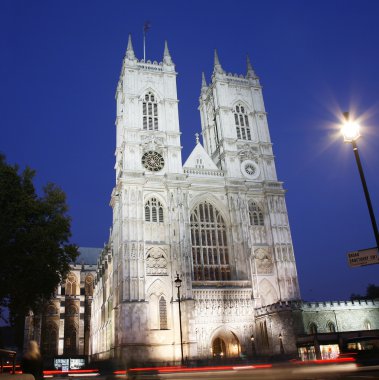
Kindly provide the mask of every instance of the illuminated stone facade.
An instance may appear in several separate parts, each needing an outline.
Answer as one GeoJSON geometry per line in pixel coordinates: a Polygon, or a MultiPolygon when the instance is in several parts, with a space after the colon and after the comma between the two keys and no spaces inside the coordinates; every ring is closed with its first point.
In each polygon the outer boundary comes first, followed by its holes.
{"type": "Polygon", "coordinates": [[[216,54],[210,84],[202,77],[199,104],[203,145],[197,135],[192,152],[182,166],[175,67],[166,44],[162,63],[138,61],[129,40],[116,93],[116,183],[112,193],[113,224],[108,244],[102,249],[81,249],[81,265],[74,265],[66,281],[57,290],[56,297],[48,303],[42,316],[29,316],[26,320],[25,341],[34,339],[40,342],[45,357],[76,355],[90,356],[93,360],[115,358],[124,362],[180,362],[181,352],[177,289],[173,283],[178,273],[182,281],[180,288],[184,357],[189,359],[232,358],[243,356],[297,354],[299,346],[312,344],[315,356],[322,354],[316,337],[330,333],[329,339],[339,339],[342,333],[379,329],[379,303],[374,301],[350,302],[308,303],[300,301],[295,261],[282,183],[278,182],[260,83],[248,59],[246,75],[229,74],[224,71],[216,54]]]}
{"type": "Polygon", "coordinates": [[[369,335],[379,336],[379,301],[369,300],[360,301],[309,302],[298,301],[281,302],[255,309],[256,333],[253,337],[257,352],[263,355],[280,354],[282,340],[282,349],[286,354],[297,353],[297,348],[319,339],[322,344],[322,338],[329,342],[333,341],[337,344],[341,344],[340,339],[344,337],[351,337],[369,335]]]}
{"type": "Polygon", "coordinates": [[[101,257],[94,295],[91,337],[94,358],[114,357],[137,361],[179,361],[181,356],[177,291],[173,283],[177,272],[182,280],[180,291],[181,299],[184,356],[189,358],[234,357],[251,353],[250,337],[255,333],[255,309],[269,304],[300,299],[295,261],[282,183],[277,179],[274,159],[260,83],[249,61],[245,75],[230,74],[224,71],[215,52],[213,74],[208,85],[203,74],[199,105],[203,143],[196,136],[193,151],[182,165],[175,67],[166,44],[162,63],[137,60],[130,38],[116,92],[116,183],[112,193],[113,225],[110,240],[101,257]]]}
{"type": "Polygon", "coordinates": [[[91,306],[93,294],[94,280],[96,275],[97,261],[102,249],[94,248],[79,248],[80,255],[77,261],[79,264],[72,265],[71,269],[65,281],[58,286],[55,296],[45,306],[41,315],[35,315],[31,314],[27,316],[25,322],[24,347],[28,347],[26,343],[30,340],[36,340],[40,345],[43,356],[46,361],[50,363],[52,358],[58,356],[74,357],[79,355],[87,357],[90,353],[90,338],[91,306]]]}

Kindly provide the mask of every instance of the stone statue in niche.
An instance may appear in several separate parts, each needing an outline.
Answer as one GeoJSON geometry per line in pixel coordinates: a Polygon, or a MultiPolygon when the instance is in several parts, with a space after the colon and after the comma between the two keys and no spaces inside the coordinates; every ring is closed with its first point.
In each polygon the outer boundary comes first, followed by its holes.
{"type": "Polygon", "coordinates": [[[255,252],[254,257],[255,257],[257,272],[259,274],[272,274],[273,270],[273,262],[271,253],[270,253],[266,250],[262,248],[258,248],[255,252]]]}
{"type": "Polygon", "coordinates": [[[146,259],[146,275],[163,276],[168,275],[167,262],[166,258],[164,256],[162,251],[158,249],[153,249],[149,251],[149,252],[146,259]]]}

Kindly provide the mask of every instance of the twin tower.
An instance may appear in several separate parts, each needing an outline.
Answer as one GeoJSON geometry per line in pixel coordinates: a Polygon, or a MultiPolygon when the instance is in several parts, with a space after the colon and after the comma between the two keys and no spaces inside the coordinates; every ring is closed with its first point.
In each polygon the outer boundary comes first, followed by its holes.
{"type": "Polygon", "coordinates": [[[269,353],[266,343],[270,325],[256,322],[257,310],[266,305],[300,298],[295,261],[282,182],[278,181],[260,82],[248,59],[246,75],[229,74],[224,70],[215,51],[213,73],[208,84],[203,73],[199,102],[202,142],[197,138],[191,153],[183,165],[182,161],[175,65],[166,42],[162,62],[137,60],[130,35],[116,91],[116,117],[115,186],[112,193],[113,223],[110,239],[101,257],[92,306],[91,339],[92,355],[99,358],[113,357],[136,362],[155,362],[180,361],[182,347],[184,357],[195,359],[214,357],[235,357],[242,354],[251,355],[251,336],[255,337],[257,353],[269,353]],[[174,284],[178,274],[182,282],[179,290],[174,284]],[[178,294],[180,294],[181,321],[179,317],[178,294]]]}

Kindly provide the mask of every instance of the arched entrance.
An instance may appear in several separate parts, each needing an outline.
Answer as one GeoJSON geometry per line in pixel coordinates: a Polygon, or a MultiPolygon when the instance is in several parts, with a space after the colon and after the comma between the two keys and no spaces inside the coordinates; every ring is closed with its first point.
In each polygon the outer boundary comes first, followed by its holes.
{"type": "Polygon", "coordinates": [[[218,358],[223,358],[226,353],[226,346],[224,340],[218,337],[219,338],[214,339],[212,346],[212,349],[213,357],[218,358]]]}
{"type": "Polygon", "coordinates": [[[212,339],[212,356],[215,358],[226,358],[239,357],[241,352],[241,348],[240,343],[236,335],[231,331],[225,330],[221,330],[214,335],[212,339]]]}

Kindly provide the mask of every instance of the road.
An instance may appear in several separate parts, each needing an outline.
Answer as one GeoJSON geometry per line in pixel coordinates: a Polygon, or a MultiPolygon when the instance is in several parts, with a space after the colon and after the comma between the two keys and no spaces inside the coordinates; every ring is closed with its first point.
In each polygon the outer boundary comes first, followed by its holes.
{"type": "MultiPolygon", "coordinates": [[[[379,379],[379,366],[363,367],[358,367],[353,363],[344,363],[346,364],[308,365],[303,365],[279,366],[271,368],[240,368],[236,370],[210,371],[204,371],[198,372],[196,368],[192,372],[158,373],[139,373],[137,377],[115,376],[77,377],[71,380],[132,380],[199,380],[203,379],[216,380],[311,380],[330,380],[334,379],[343,380],[352,380],[379,379]]],[[[68,377],[56,378],[55,376],[54,380],[68,380],[68,377]]]]}
{"type": "Polygon", "coordinates": [[[316,366],[284,367],[261,369],[252,369],[216,372],[187,373],[165,374],[159,374],[156,379],[179,380],[189,380],[194,379],[198,380],[202,379],[233,380],[237,379],[242,380],[254,379],[261,380],[312,380],[337,379],[341,380],[346,379],[352,380],[379,379],[379,366],[373,367],[366,367],[358,368],[353,364],[344,364],[321,366],[316,366]]]}

